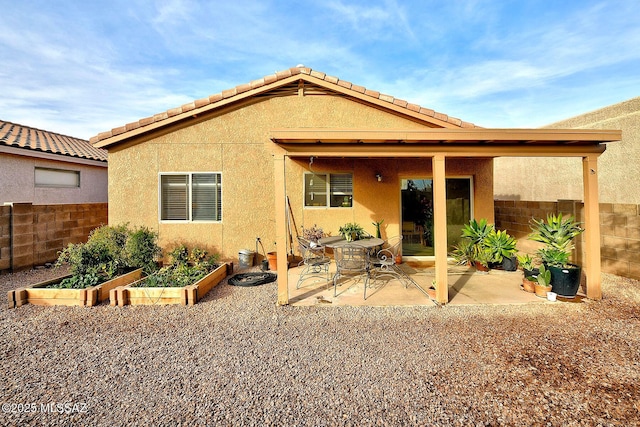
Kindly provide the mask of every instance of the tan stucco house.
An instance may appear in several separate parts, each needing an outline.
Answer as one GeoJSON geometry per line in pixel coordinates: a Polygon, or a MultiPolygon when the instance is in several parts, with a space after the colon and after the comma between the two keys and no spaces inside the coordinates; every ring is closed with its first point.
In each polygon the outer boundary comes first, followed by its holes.
{"type": "MultiPolygon", "coordinates": [[[[292,218],[298,228],[316,225],[336,236],[341,225],[354,221],[373,234],[373,222],[384,219],[382,237],[404,234],[403,257],[436,260],[436,299],[447,303],[447,254],[462,225],[472,218],[494,219],[493,188],[493,157],[508,155],[574,156],[583,160],[585,171],[597,171],[597,158],[604,149],[603,143],[619,139],[619,132],[590,130],[486,129],[307,68],[300,65],[97,135],[90,142],[109,151],[109,222],[145,225],[158,230],[162,246],[177,241],[205,246],[231,259],[240,249],[254,246],[256,237],[278,253],[278,303],[288,304],[287,256],[292,218]]],[[[587,173],[585,187],[590,213],[597,217],[597,174],[587,173]]],[[[600,297],[599,266],[592,264],[585,267],[592,275],[589,283],[593,298],[600,297]]],[[[587,224],[590,239],[599,239],[597,222],[587,224]]]]}

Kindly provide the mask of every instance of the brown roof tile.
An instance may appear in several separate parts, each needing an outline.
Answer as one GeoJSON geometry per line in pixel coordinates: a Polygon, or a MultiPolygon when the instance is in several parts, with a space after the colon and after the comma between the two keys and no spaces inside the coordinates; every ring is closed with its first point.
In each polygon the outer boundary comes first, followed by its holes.
{"type": "MultiPolygon", "coordinates": [[[[0,145],[66,156],[107,162],[107,151],[103,149],[97,148],[90,144],[89,141],[60,134],[0,120],[0,145]]],[[[110,138],[113,132],[107,132],[110,138]]]]}
{"type": "MultiPolygon", "coordinates": [[[[126,125],[126,132],[153,124],[192,110],[216,108],[215,103],[237,96],[254,89],[269,85],[290,77],[304,74],[323,81],[329,84],[333,84],[352,91],[359,96],[364,95],[393,105],[424,116],[433,118],[459,127],[470,128],[476,127],[475,125],[447,115],[388,95],[362,87],[307,67],[301,66],[279,71],[259,79],[253,80],[249,83],[241,84],[237,86],[184,105],[126,125]]],[[[111,132],[103,132],[91,138],[91,143],[96,143],[121,133],[119,128],[111,132]]]]}

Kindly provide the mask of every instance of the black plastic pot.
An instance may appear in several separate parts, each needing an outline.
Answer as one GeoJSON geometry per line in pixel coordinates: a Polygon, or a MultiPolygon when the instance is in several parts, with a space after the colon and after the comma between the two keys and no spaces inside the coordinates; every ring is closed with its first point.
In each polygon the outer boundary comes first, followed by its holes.
{"type": "Polygon", "coordinates": [[[562,268],[551,266],[546,267],[551,273],[551,279],[552,291],[562,297],[569,298],[574,298],[576,295],[580,285],[581,275],[581,267],[572,264],[565,268],[562,268]]]}
{"type": "Polygon", "coordinates": [[[523,269],[524,275],[526,277],[537,277],[538,273],[539,275],[539,270],[538,268],[534,268],[531,270],[523,269]]]}
{"type": "Polygon", "coordinates": [[[516,271],[518,263],[517,264],[517,259],[514,255],[514,257],[506,258],[508,257],[503,257],[501,264],[504,271],[516,271]]]}

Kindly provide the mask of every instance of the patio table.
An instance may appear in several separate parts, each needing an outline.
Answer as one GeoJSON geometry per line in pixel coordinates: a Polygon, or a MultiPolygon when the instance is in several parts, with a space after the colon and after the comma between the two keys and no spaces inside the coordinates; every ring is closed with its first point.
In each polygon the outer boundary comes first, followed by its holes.
{"type": "Polygon", "coordinates": [[[340,247],[349,244],[355,244],[363,247],[369,249],[379,246],[381,246],[384,244],[384,240],[380,238],[366,238],[358,240],[352,241],[348,241],[345,239],[335,236],[318,239],[318,243],[327,247],[332,248],[340,247]]]}
{"type": "MultiPolygon", "coordinates": [[[[330,248],[337,248],[349,244],[353,244],[361,246],[365,248],[370,249],[381,246],[386,242],[380,238],[366,238],[359,240],[349,242],[347,240],[337,236],[330,236],[318,240],[318,243],[330,248]]],[[[420,285],[401,269],[394,265],[392,268],[396,271],[425,295],[430,298],[428,294],[420,285]]]]}

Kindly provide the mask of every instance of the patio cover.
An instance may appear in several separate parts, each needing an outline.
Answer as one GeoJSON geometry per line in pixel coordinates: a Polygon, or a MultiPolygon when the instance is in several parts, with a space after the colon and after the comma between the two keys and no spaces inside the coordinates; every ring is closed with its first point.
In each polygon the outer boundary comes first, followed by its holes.
{"type": "Polygon", "coordinates": [[[450,157],[478,158],[509,157],[582,157],[585,216],[585,270],[587,281],[587,297],[596,300],[601,299],[600,235],[597,171],[597,157],[605,151],[605,143],[621,140],[621,130],[561,129],[494,129],[480,128],[450,129],[440,128],[420,130],[316,129],[305,128],[301,129],[275,129],[270,132],[270,138],[277,146],[274,157],[274,170],[278,274],[278,305],[288,304],[286,193],[285,157],[310,157],[399,158],[406,157],[431,159],[433,176],[435,263],[436,301],[443,304],[448,303],[445,168],[445,158],[450,157]]]}

